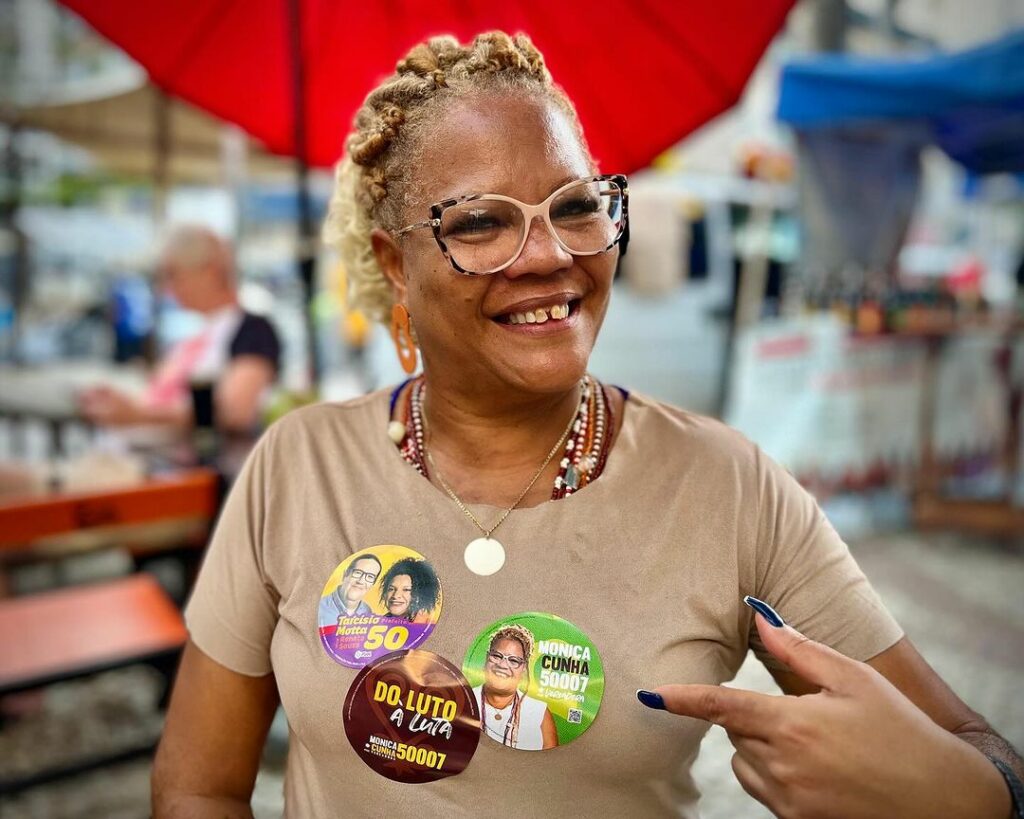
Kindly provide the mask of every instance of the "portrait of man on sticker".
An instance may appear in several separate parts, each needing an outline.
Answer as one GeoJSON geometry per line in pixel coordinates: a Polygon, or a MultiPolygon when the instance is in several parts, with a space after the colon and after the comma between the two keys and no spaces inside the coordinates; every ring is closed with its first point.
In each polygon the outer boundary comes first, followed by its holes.
{"type": "Polygon", "coordinates": [[[373,611],[364,599],[367,593],[375,584],[382,570],[382,564],[376,556],[368,554],[356,559],[346,568],[341,582],[331,594],[323,597],[320,604],[320,623],[331,622],[338,623],[341,618],[356,617],[372,615],[373,611]]]}

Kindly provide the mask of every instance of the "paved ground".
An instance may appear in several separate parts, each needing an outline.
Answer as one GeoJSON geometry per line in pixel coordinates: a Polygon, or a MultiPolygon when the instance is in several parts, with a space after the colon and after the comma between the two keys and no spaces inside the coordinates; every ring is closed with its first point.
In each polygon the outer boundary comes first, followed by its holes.
{"type": "MultiPolygon", "coordinates": [[[[906,534],[872,538],[854,543],[853,552],[913,641],[956,691],[1018,747],[1024,747],[1024,700],[1018,687],[1024,663],[1024,555],[975,540],[955,536],[906,534]]],[[[46,713],[31,724],[12,724],[0,732],[0,764],[6,771],[14,759],[45,754],[47,744],[60,753],[80,743],[137,734],[141,730],[154,730],[153,713],[156,679],[139,669],[109,674],[91,683],[54,689],[48,694],[46,713]]],[[[0,803],[0,817],[52,819],[129,819],[148,816],[148,762],[135,762],[53,786],[39,788],[0,803]]],[[[729,766],[731,748],[723,731],[711,729],[695,771],[706,795],[701,806],[705,819],[758,819],[771,815],[745,795],[733,778],[729,766]]],[[[267,763],[258,784],[254,804],[257,818],[281,815],[281,770],[279,762],[267,763]]],[[[772,680],[756,661],[747,661],[734,684],[755,690],[774,691],[772,680]]]]}

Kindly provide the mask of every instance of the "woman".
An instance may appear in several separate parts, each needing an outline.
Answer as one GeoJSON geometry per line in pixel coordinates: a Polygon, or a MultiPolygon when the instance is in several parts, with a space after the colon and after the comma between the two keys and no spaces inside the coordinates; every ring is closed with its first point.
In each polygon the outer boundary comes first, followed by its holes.
{"type": "Polygon", "coordinates": [[[473,689],[481,708],[481,726],[487,736],[504,745],[521,750],[543,750],[558,746],[558,737],[553,717],[543,701],[528,696],[525,692],[529,685],[529,659],[533,652],[534,637],[528,629],[516,624],[501,627],[491,638],[484,665],[485,683],[473,689]]]}
{"type": "Polygon", "coordinates": [[[710,718],[726,725],[737,746],[735,769],[745,788],[781,815],[1007,817],[1012,803],[1003,777],[979,748],[1013,766],[1020,761],[936,676],[908,643],[810,497],[745,439],[715,422],[594,381],[585,369],[607,306],[626,214],[624,180],[598,176],[573,109],[526,38],[490,33],[464,47],[446,37],[415,47],[360,108],[339,172],[326,233],[340,245],[358,306],[381,320],[391,316],[399,357],[408,365],[422,359],[423,376],[396,390],[293,412],[265,434],[227,501],[187,613],[190,632],[154,773],[156,816],[246,815],[262,743],[280,696],[292,731],[284,797],[288,816],[372,815],[385,800],[392,815],[581,815],[696,816],[697,793],[688,772],[710,718]],[[315,605],[325,578],[348,553],[382,542],[408,545],[430,560],[445,585],[446,613],[424,647],[457,662],[483,624],[516,612],[551,612],[581,627],[602,655],[605,693],[596,720],[579,740],[547,753],[521,753],[484,741],[463,773],[428,785],[393,785],[344,751],[341,699],[357,672],[334,663],[318,648],[315,605]],[[733,677],[751,646],[791,696],[752,703],[717,685],[733,677]],[[812,643],[790,628],[774,628],[741,602],[746,594],[774,603],[812,643]],[[640,707],[632,692],[663,682],[678,684],[643,694],[648,703],[704,719],[677,719],[640,707]],[[578,224],[601,214],[612,232],[581,235],[578,224]]]}
{"type": "Polygon", "coordinates": [[[410,622],[429,622],[431,613],[436,609],[440,601],[440,585],[435,572],[427,561],[414,558],[403,558],[391,566],[382,580],[380,598],[387,616],[401,618],[410,622]]]}

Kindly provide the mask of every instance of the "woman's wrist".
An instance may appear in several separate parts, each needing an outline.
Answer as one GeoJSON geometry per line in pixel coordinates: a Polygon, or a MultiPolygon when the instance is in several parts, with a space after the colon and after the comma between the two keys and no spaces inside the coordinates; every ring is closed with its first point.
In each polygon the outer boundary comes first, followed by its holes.
{"type": "Polygon", "coordinates": [[[1024,819],[1024,785],[1011,768],[1004,762],[992,756],[986,755],[1001,775],[1009,792],[1012,805],[1010,812],[1007,816],[1011,819],[1024,819]]]}
{"type": "Polygon", "coordinates": [[[942,762],[936,766],[931,793],[918,796],[930,804],[926,815],[941,815],[937,811],[941,806],[944,816],[966,819],[1015,819],[1010,791],[1003,775],[990,756],[955,734],[945,734],[952,741],[941,755],[942,762]]]}

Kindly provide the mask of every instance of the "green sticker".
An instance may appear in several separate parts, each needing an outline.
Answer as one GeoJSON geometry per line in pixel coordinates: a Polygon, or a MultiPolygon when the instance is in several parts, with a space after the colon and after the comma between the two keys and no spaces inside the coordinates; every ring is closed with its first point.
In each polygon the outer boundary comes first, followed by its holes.
{"type": "Polygon", "coordinates": [[[463,672],[479,703],[483,733],[492,740],[519,750],[544,750],[569,743],[585,732],[596,718],[604,691],[603,667],[597,648],[581,630],[565,619],[546,613],[526,612],[495,621],[480,633],[467,652],[463,662],[463,672]]]}

